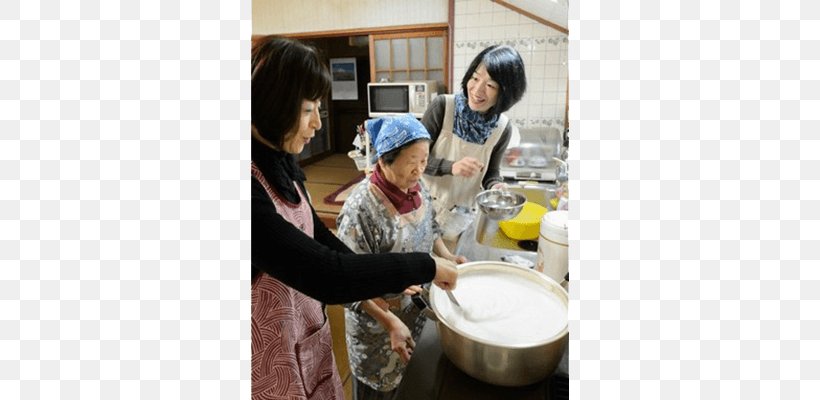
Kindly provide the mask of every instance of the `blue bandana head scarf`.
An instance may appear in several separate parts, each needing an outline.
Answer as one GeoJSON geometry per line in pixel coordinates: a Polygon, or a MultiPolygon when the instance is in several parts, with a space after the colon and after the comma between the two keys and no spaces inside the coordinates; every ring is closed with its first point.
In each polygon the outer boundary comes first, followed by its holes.
{"type": "Polygon", "coordinates": [[[471,143],[480,144],[484,144],[497,124],[499,118],[499,114],[495,114],[491,118],[487,119],[481,114],[470,109],[464,94],[460,92],[455,95],[454,133],[461,139],[471,143]]]}
{"type": "Polygon", "coordinates": [[[386,153],[401,147],[412,141],[419,139],[430,139],[430,136],[423,124],[410,114],[403,114],[398,116],[388,117],[384,117],[365,121],[365,127],[369,134],[376,158],[380,157],[386,153]]]}

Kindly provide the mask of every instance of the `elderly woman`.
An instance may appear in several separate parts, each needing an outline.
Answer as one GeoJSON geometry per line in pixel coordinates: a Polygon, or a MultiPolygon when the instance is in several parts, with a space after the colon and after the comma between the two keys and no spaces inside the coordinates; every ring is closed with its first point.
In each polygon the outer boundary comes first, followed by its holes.
{"type": "MultiPolygon", "coordinates": [[[[419,121],[408,114],[397,117],[369,120],[365,124],[378,160],[374,172],[354,188],[344,205],[337,220],[339,238],[356,253],[434,252],[439,256],[457,263],[466,262],[465,257],[452,255],[441,240],[430,193],[419,183],[428,159],[430,135],[419,121]]],[[[354,399],[392,399],[424,323],[424,318],[408,297],[422,289],[417,286],[412,286],[403,293],[346,305],[346,340],[352,374],[357,378],[354,382],[354,399]]]]}

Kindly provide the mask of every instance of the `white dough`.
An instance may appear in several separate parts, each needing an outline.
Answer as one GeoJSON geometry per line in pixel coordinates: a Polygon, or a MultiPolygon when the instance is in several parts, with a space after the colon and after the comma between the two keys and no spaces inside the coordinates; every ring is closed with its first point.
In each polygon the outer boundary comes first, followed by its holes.
{"type": "Polygon", "coordinates": [[[557,296],[546,288],[521,276],[494,271],[484,271],[479,274],[466,274],[459,278],[457,288],[453,292],[463,309],[452,304],[445,295],[439,297],[441,305],[436,304],[439,311],[448,322],[457,329],[489,342],[501,345],[518,345],[538,343],[547,340],[567,326],[567,308],[557,296]]]}

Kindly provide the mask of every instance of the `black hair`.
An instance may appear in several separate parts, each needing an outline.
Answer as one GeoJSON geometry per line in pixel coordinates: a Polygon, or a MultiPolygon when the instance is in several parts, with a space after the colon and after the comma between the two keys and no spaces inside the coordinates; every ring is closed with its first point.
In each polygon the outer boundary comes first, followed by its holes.
{"type": "Polygon", "coordinates": [[[295,127],[298,122],[304,100],[318,100],[327,95],[331,85],[331,76],[317,49],[296,40],[271,35],[255,39],[252,45],[252,55],[251,122],[261,136],[277,147],[282,148],[285,135],[295,127]]]}
{"type": "Polygon", "coordinates": [[[399,147],[389,151],[381,155],[380,159],[383,160],[386,165],[392,165],[399,156],[402,151],[406,148],[420,141],[431,142],[431,140],[427,138],[417,138],[406,143],[399,147]]]}
{"type": "Polygon", "coordinates": [[[468,96],[467,84],[472,77],[479,64],[483,63],[488,73],[499,86],[498,98],[496,104],[486,112],[488,116],[500,114],[508,110],[522,98],[526,89],[526,77],[523,60],[515,49],[506,45],[493,45],[484,49],[474,58],[463,77],[461,85],[464,96],[468,96]]]}

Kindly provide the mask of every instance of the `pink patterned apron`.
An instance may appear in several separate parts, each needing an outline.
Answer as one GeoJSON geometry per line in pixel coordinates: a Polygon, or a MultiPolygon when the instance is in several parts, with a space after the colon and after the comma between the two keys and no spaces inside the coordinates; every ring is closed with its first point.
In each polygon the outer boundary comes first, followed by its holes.
{"type": "MultiPolygon", "coordinates": [[[[332,350],[332,341],[328,321],[321,303],[286,285],[268,274],[259,273],[252,283],[252,400],[282,399],[331,400],[344,399],[342,384],[335,365],[332,350]]],[[[312,238],[314,231],[312,215],[307,197],[294,181],[302,201],[298,204],[291,204],[277,194],[266,181],[260,170],[252,163],[252,174],[263,186],[273,202],[278,213],[312,238]]]]}

